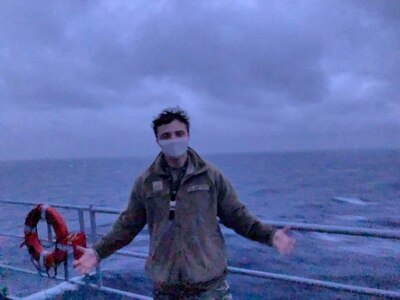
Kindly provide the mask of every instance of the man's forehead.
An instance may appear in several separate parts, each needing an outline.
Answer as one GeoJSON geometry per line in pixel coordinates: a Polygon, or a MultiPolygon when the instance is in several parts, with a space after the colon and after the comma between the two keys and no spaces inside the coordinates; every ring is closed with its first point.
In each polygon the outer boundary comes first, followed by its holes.
{"type": "Polygon", "coordinates": [[[170,123],[166,124],[164,124],[158,127],[158,133],[160,134],[168,132],[173,132],[180,131],[184,130],[185,132],[187,130],[185,124],[177,120],[175,120],[170,123]]]}

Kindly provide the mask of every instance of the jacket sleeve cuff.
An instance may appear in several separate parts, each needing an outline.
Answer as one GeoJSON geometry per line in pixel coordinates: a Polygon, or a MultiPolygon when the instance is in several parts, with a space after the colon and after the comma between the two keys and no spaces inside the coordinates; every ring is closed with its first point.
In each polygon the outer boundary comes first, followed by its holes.
{"type": "Polygon", "coordinates": [[[99,262],[105,257],[103,256],[102,256],[100,251],[99,250],[96,246],[93,246],[92,248],[96,256],[97,260],[97,262],[99,262]]]}
{"type": "Polygon", "coordinates": [[[274,227],[273,228],[271,234],[270,232],[269,238],[267,242],[267,245],[273,247],[273,240],[274,236],[278,229],[274,227]]]}

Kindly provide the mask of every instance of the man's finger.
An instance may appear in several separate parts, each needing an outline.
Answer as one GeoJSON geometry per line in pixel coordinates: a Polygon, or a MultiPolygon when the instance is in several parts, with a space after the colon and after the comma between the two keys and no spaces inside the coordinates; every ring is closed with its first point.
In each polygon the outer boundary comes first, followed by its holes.
{"type": "Polygon", "coordinates": [[[74,260],[73,263],[73,267],[76,268],[79,264],[80,266],[80,261],[78,260],[74,260]]]}
{"type": "Polygon", "coordinates": [[[87,248],[77,245],[77,249],[83,252],[84,252],[88,249],[87,248]]]}
{"type": "Polygon", "coordinates": [[[284,233],[288,233],[291,229],[290,226],[286,225],[287,226],[284,226],[282,230],[283,230],[284,233]]]}

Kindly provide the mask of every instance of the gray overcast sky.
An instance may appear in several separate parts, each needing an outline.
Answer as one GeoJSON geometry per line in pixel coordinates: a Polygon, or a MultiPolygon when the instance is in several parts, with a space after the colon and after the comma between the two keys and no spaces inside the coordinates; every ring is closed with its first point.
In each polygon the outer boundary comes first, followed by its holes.
{"type": "Polygon", "coordinates": [[[48,1],[1,1],[0,6],[0,160],[37,158],[119,156],[151,156],[159,152],[150,125],[153,117],[166,107],[179,105],[189,113],[192,122],[191,145],[201,153],[380,147],[400,148],[400,1],[373,0],[264,1],[119,1],[108,1],[48,1]]]}

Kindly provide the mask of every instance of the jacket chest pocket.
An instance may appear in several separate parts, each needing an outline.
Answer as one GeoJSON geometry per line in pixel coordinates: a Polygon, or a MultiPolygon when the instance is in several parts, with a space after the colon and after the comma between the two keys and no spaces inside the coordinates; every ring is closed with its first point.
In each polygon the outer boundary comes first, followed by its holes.
{"type": "Polygon", "coordinates": [[[184,191],[185,195],[184,197],[184,201],[186,204],[189,211],[197,212],[200,211],[209,211],[214,209],[214,203],[213,190],[209,184],[193,184],[186,187],[184,191]]]}
{"type": "Polygon", "coordinates": [[[148,221],[151,223],[155,221],[159,221],[163,219],[168,216],[169,210],[169,200],[170,196],[168,188],[158,191],[147,191],[145,194],[145,200],[146,206],[148,213],[148,221]]]}
{"type": "Polygon", "coordinates": [[[206,184],[192,184],[186,188],[187,193],[191,193],[199,191],[208,192],[211,190],[210,185],[206,184]]]}

